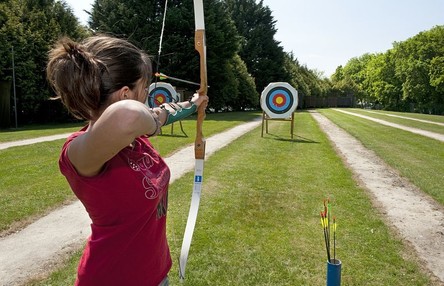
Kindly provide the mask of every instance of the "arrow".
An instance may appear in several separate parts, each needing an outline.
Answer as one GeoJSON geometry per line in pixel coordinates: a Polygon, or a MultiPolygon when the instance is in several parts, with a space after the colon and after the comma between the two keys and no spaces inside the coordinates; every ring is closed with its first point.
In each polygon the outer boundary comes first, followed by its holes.
{"type": "Polygon", "coordinates": [[[193,85],[200,86],[200,83],[193,82],[191,81],[185,80],[170,76],[167,75],[162,73],[156,72],[155,75],[157,77],[161,80],[163,80],[167,79],[176,81],[186,83],[193,85]]]}

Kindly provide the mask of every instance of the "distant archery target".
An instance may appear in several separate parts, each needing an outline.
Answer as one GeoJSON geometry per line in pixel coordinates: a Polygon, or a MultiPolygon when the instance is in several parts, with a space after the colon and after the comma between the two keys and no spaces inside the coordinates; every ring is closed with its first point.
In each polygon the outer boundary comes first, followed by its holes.
{"type": "Polygon", "coordinates": [[[262,92],[260,101],[261,107],[270,118],[289,118],[297,107],[298,103],[298,92],[289,84],[285,82],[277,82],[273,83],[270,83],[262,92]]]}
{"type": "Polygon", "coordinates": [[[149,87],[149,92],[148,96],[147,101],[148,106],[152,108],[157,107],[164,103],[174,102],[178,102],[178,98],[177,93],[172,85],[168,83],[152,83],[149,87]]]}

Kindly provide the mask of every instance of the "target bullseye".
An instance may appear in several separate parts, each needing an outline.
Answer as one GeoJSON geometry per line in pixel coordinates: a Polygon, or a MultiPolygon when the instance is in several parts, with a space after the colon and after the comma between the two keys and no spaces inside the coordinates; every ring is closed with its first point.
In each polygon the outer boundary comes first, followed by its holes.
{"type": "Polygon", "coordinates": [[[168,83],[152,83],[149,88],[149,93],[147,98],[146,103],[150,108],[159,107],[162,103],[176,102],[178,101],[178,97],[177,93],[172,85],[168,83]]]}
{"type": "Polygon", "coordinates": [[[274,105],[276,105],[278,107],[283,107],[281,106],[285,105],[286,99],[283,94],[278,94],[278,96],[277,94],[273,100],[274,105]]]}
{"type": "Polygon", "coordinates": [[[270,83],[264,90],[261,95],[261,107],[270,118],[289,118],[297,107],[298,103],[298,94],[296,90],[289,84],[285,82],[276,82],[274,83],[270,83]]]}

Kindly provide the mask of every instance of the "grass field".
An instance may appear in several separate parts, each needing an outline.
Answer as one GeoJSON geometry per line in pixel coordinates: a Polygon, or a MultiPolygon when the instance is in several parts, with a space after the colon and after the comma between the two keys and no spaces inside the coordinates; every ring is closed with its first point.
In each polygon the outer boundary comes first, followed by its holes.
{"type": "MultiPolygon", "coordinates": [[[[382,114],[387,114],[399,116],[404,116],[406,117],[418,119],[431,121],[440,123],[444,123],[444,116],[438,115],[423,114],[417,113],[396,112],[391,111],[375,110],[371,110],[371,111],[382,114]]],[[[362,110],[360,109],[350,109],[353,110],[362,110]]]]}
{"type": "Polygon", "coordinates": [[[416,117],[401,115],[400,116],[406,117],[410,119],[395,117],[389,115],[396,115],[398,114],[389,113],[378,111],[372,111],[370,112],[365,110],[359,109],[344,109],[344,110],[352,112],[370,117],[384,120],[393,123],[399,124],[410,127],[417,128],[424,130],[441,134],[444,134],[444,122],[439,122],[437,117],[433,115],[424,115],[424,114],[420,117],[416,116],[416,117]],[[417,119],[435,122],[431,123],[422,122],[415,120],[411,120],[413,119],[417,119]],[[433,124],[440,123],[442,125],[436,124],[433,124]]]}
{"type": "MultiPolygon", "coordinates": [[[[364,146],[376,152],[383,160],[401,173],[405,177],[409,179],[424,192],[428,194],[441,204],[444,205],[444,143],[439,141],[398,129],[382,125],[369,120],[346,114],[328,109],[324,109],[318,111],[327,117],[339,126],[362,142],[364,146]]],[[[428,123],[419,123],[425,126],[428,123]]],[[[438,126],[443,130],[444,126],[438,126]]]]}
{"type": "MultiPolygon", "coordinates": [[[[326,258],[319,216],[324,198],[331,198],[338,223],[337,257],[343,261],[342,285],[433,285],[427,275],[421,271],[421,263],[412,255],[412,251],[385,225],[383,217],[374,210],[368,194],[357,186],[350,173],[309,114],[305,112],[297,112],[296,117],[294,141],[290,139],[288,122],[270,122],[270,133],[260,138],[260,127],[246,134],[208,159],[205,168],[205,176],[200,210],[187,267],[187,278],[184,285],[325,285],[326,258]]],[[[393,165],[401,167],[410,165],[411,172],[404,172],[409,176],[423,169],[422,164],[433,164],[436,158],[430,155],[437,147],[429,139],[402,150],[404,157],[416,155],[409,160],[386,154],[420,140],[416,135],[395,133],[396,141],[386,133],[394,133],[392,129],[381,130],[381,126],[331,111],[323,109],[321,112],[352,131],[358,138],[371,141],[365,145],[373,149],[381,149],[393,165]],[[380,129],[381,135],[372,141],[370,135],[380,129]],[[417,154],[421,146],[424,152],[417,154]]],[[[168,235],[173,259],[178,257],[188,212],[192,186],[192,172],[171,184],[169,198],[168,235]]],[[[61,269],[45,280],[35,282],[30,285],[73,285],[79,251],[61,269]]],[[[178,139],[170,136],[160,136],[158,144],[162,154],[170,154],[169,142],[178,139]]],[[[423,183],[440,198],[438,184],[442,182],[438,175],[427,179],[423,183]]],[[[175,259],[170,275],[171,285],[178,285],[177,264],[175,259]]],[[[432,170],[441,166],[429,165],[432,170]]]]}
{"type": "Polygon", "coordinates": [[[0,130],[0,143],[15,141],[33,138],[38,137],[47,136],[65,133],[73,132],[78,130],[86,123],[80,122],[75,123],[64,124],[42,125],[30,125],[25,127],[21,127],[17,129],[12,129],[0,130]]]}
{"type": "MultiPolygon", "coordinates": [[[[0,233],[8,230],[12,226],[14,231],[16,225],[21,226],[39,216],[45,214],[64,203],[74,200],[75,198],[63,176],[58,172],[58,159],[61,147],[65,140],[60,140],[10,148],[0,151],[0,207],[3,211],[0,217],[0,233]]],[[[183,127],[188,136],[184,136],[180,131],[179,124],[175,125],[174,136],[171,135],[169,126],[164,128],[165,136],[154,137],[152,141],[163,157],[178,149],[194,142],[195,132],[195,120],[183,120],[183,127]]],[[[205,136],[209,136],[232,127],[240,123],[251,120],[261,114],[251,112],[249,113],[229,113],[224,116],[220,114],[209,114],[205,123],[205,136]]],[[[34,130],[13,131],[15,138],[26,139],[58,133],[40,128],[34,130]]],[[[81,125],[74,127],[70,125],[50,126],[60,133],[72,132],[80,129],[81,125]]],[[[0,143],[4,137],[11,138],[8,132],[0,133],[0,143]]]]}

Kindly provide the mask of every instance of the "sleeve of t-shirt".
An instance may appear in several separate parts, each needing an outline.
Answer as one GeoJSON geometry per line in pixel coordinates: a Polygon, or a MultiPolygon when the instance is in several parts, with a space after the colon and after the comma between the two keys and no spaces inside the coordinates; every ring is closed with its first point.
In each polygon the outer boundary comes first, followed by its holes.
{"type": "Polygon", "coordinates": [[[59,168],[61,173],[66,176],[69,174],[77,174],[76,170],[72,164],[68,156],[68,150],[70,143],[80,134],[75,133],[68,137],[62,148],[61,153],[59,159],[59,168]]]}

